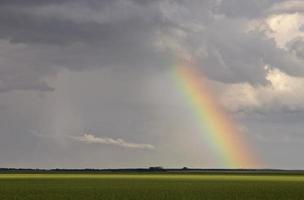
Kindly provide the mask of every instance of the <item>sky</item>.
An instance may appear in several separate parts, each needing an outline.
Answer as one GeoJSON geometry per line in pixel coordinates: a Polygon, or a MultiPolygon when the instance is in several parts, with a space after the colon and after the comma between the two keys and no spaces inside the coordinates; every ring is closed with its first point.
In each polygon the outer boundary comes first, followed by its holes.
{"type": "Polygon", "coordinates": [[[172,167],[198,167],[202,168],[229,167],[223,163],[214,161],[216,156],[201,131],[197,129],[197,121],[187,99],[174,79],[174,72],[177,60],[192,60],[210,88],[222,111],[232,118],[234,124],[245,137],[248,145],[259,161],[258,168],[304,169],[304,122],[304,1],[300,0],[125,0],[26,0],[0,0],[0,167],[61,168],[112,168],[157,166],[172,167]]]}

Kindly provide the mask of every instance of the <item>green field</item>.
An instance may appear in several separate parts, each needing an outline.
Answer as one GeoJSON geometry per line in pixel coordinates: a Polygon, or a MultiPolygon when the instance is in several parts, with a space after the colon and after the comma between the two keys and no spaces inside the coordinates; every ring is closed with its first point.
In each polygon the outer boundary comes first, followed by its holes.
{"type": "Polygon", "coordinates": [[[125,200],[144,200],[185,199],[189,200],[194,199],[216,199],[223,200],[238,199],[251,200],[249,199],[289,200],[304,199],[304,175],[249,175],[227,174],[223,175],[193,174],[0,174],[0,200],[10,199],[15,200],[64,200],[62,199],[76,200],[80,199],[89,200],[98,199],[109,200],[114,199],[125,200]]]}

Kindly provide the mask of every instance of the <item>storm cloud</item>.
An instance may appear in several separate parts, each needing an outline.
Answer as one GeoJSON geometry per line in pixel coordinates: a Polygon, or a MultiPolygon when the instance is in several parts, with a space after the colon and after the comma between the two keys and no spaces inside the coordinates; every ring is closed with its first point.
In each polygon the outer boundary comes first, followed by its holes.
{"type": "Polygon", "coordinates": [[[276,4],[281,5],[276,1],[267,1],[261,2],[249,1],[191,1],[187,3],[182,1],[154,1],[147,3],[140,1],[120,1],[57,1],[31,1],[24,3],[17,1],[2,1],[0,19],[1,29],[0,34],[2,49],[12,48],[17,53],[6,55],[10,52],[4,52],[5,59],[2,63],[1,74],[9,74],[1,78],[1,91],[20,90],[28,89],[44,91],[52,91],[53,87],[48,85],[45,80],[50,74],[50,70],[54,75],[63,68],[71,70],[83,70],[95,68],[119,66],[128,67],[156,67],[165,68],[171,63],[170,55],[175,54],[178,48],[193,56],[200,68],[204,70],[211,79],[223,82],[238,82],[263,83],[265,79],[264,65],[270,65],[276,67],[292,75],[303,76],[303,59],[286,50],[278,48],[273,39],[266,36],[263,32],[255,30],[246,31],[248,19],[240,19],[221,17],[221,15],[229,16],[229,9],[241,14],[237,9],[247,12],[249,7],[258,10],[262,7],[266,11],[276,4]],[[18,68],[22,65],[22,70],[12,68],[18,68]],[[27,54],[25,60],[23,54],[27,54]]]}
{"type": "Polygon", "coordinates": [[[283,138],[301,137],[302,123],[290,123],[294,119],[302,118],[304,107],[304,95],[301,89],[304,83],[304,35],[303,31],[304,3],[298,0],[194,0],[187,1],[175,0],[107,0],[100,1],[60,0],[1,0],[0,5],[0,106],[1,110],[0,117],[0,165],[34,167],[35,163],[42,167],[52,163],[56,166],[69,167],[73,164],[82,163],[79,167],[92,166],[103,167],[160,165],[174,166],[188,164],[194,166],[208,165],[208,151],[204,145],[200,144],[193,117],[172,78],[172,72],[178,60],[191,60],[206,77],[223,107],[237,121],[246,127],[248,136],[270,166],[295,167],[303,167],[304,163],[288,156],[283,164],[274,157],[298,150],[303,151],[302,146],[288,142],[294,140],[281,140],[283,133],[277,134],[271,128],[274,120],[280,112],[280,123],[275,123],[276,127],[290,127],[283,138]],[[64,135],[67,129],[71,129],[72,135],[79,142],[48,140],[40,140],[23,130],[43,130],[46,135],[64,135]],[[101,134],[78,136],[85,128],[93,128],[98,133],[109,133],[109,138],[104,138],[101,134]],[[275,144],[273,152],[269,153],[268,141],[282,141],[286,143],[285,151],[275,144]],[[138,151],[129,153],[133,148],[154,149],[153,151],[138,151]],[[205,154],[198,153],[191,143],[197,144],[205,154]],[[85,142],[113,145],[85,145],[85,142]],[[140,159],[134,160],[130,158],[131,153],[140,159]],[[123,151],[116,146],[130,147],[123,151]],[[100,163],[98,159],[105,160],[110,164],[100,163]],[[145,141],[138,144],[126,141],[145,141]],[[90,152],[92,160],[86,157],[90,152]],[[66,156],[71,158],[67,163],[66,156]],[[110,138],[126,138],[124,140],[110,138]]]}

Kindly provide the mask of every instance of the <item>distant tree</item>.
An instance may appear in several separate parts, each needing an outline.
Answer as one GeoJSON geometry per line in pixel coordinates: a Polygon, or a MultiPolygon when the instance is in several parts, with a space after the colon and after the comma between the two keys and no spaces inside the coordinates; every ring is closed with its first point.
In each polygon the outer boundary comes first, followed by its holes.
{"type": "Polygon", "coordinates": [[[162,167],[160,166],[156,166],[154,167],[149,167],[149,171],[164,171],[166,170],[162,167]]]}

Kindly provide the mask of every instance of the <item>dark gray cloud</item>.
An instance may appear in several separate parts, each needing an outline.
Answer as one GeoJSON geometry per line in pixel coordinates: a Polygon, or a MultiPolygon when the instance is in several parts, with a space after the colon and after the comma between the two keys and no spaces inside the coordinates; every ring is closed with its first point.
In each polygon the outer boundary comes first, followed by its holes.
{"type": "MultiPolygon", "coordinates": [[[[230,82],[249,82],[254,84],[265,83],[266,79],[265,78],[266,73],[265,69],[265,65],[274,66],[289,74],[296,76],[303,76],[304,72],[302,66],[303,60],[282,49],[277,48],[275,42],[264,35],[259,33],[251,32],[246,33],[237,31],[240,30],[234,24],[230,24],[230,27],[226,27],[222,26],[218,26],[212,31],[207,33],[205,46],[207,49],[207,54],[199,56],[200,61],[202,66],[211,78],[219,81],[230,82]]],[[[228,22],[225,24],[229,24],[229,20],[228,22]]]]}
{"type": "MultiPolygon", "coordinates": [[[[200,15],[200,7],[196,4],[192,4],[186,5],[182,4],[177,6],[178,14],[172,14],[167,17],[171,20],[173,25],[167,28],[164,32],[166,39],[174,40],[174,44],[169,42],[168,46],[175,50],[176,46],[189,54],[203,70],[209,78],[222,82],[247,82],[255,84],[265,84],[266,80],[265,77],[266,73],[265,69],[265,65],[269,65],[277,68],[293,76],[303,76],[304,72],[302,67],[304,60],[300,57],[287,50],[278,47],[274,39],[269,37],[264,31],[254,30],[249,30],[248,25],[249,21],[246,19],[233,19],[225,17],[216,17],[212,13],[206,16],[204,14],[200,15]]],[[[207,4],[210,11],[215,5],[207,4]]],[[[252,4],[248,1],[242,1],[246,4],[252,4]]]]}
{"type": "Polygon", "coordinates": [[[283,13],[288,14],[299,13],[303,13],[304,11],[304,5],[303,1],[299,0],[292,0],[290,1],[278,1],[276,5],[275,3],[269,10],[272,14],[281,14],[283,13]]]}
{"type": "MultiPolygon", "coordinates": [[[[304,163],[290,157],[280,163],[276,157],[280,153],[295,152],[293,138],[301,138],[302,123],[291,123],[292,119],[301,120],[303,113],[303,94],[294,92],[301,87],[304,75],[303,62],[303,38],[291,38],[286,48],[278,47],[276,38],[272,38],[266,19],[275,15],[290,14],[301,10],[299,1],[267,0],[193,0],[189,1],[175,0],[106,0],[102,1],[92,0],[85,1],[75,0],[30,0],[26,1],[2,0],[0,5],[0,163],[6,166],[53,167],[114,167],[158,165],[177,166],[187,164],[194,166],[207,166],[209,150],[201,142],[201,133],[197,132],[193,117],[172,78],[172,67],[178,59],[192,59],[213,83],[220,85],[223,94],[229,90],[233,91],[229,102],[234,102],[242,123],[248,128],[248,135],[269,162],[269,166],[279,165],[285,167],[304,166],[304,163]],[[49,138],[65,135],[79,136],[87,128],[93,128],[100,145],[90,145],[68,140],[44,139],[33,136],[27,130],[37,130],[44,133],[49,138]],[[117,140],[110,141],[121,146],[136,145],[125,141],[139,141],[138,144],[152,144],[158,147],[151,151],[133,151],[128,148],[123,150],[112,145],[103,145],[105,135],[111,138],[124,138],[124,141],[117,140]],[[275,134],[284,126],[291,130],[284,129],[290,140],[281,139],[285,133],[275,134]],[[280,70],[270,80],[269,69],[280,70]],[[284,141],[285,149],[281,150],[275,141],[284,141]],[[281,116],[279,124],[272,122],[277,115],[281,116]],[[273,153],[270,152],[269,141],[273,142],[273,153]],[[272,130],[273,126],[280,127],[272,130]],[[236,102],[233,98],[240,98],[236,102]]],[[[297,143],[296,150],[303,151],[303,147],[297,143]]]]}
{"type": "MultiPolygon", "coordinates": [[[[23,7],[32,6],[51,5],[60,5],[65,3],[74,2],[81,2],[81,0],[29,0],[25,2],[26,1],[12,0],[2,0],[0,3],[0,5],[5,6],[12,6],[23,7]]],[[[110,4],[116,1],[120,1],[118,0],[104,0],[100,1],[96,0],[88,0],[84,3],[90,5],[103,5],[110,4]]],[[[145,2],[144,0],[143,2],[145,2]]]]}
{"type": "MultiPolygon", "coordinates": [[[[217,12],[225,13],[228,5],[238,14],[243,14],[237,9],[247,12],[247,8],[269,8],[276,1],[242,1],[243,3],[236,1],[192,1],[187,3],[182,1],[155,1],[151,2],[141,1],[89,1],[85,3],[80,1],[65,1],[59,2],[43,1],[35,5],[36,1],[31,1],[26,5],[13,1],[3,3],[0,14],[0,21],[1,27],[0,38],[14,44],[25,44],[28,50],[37,52],[43,48],[44,56],[28,55],[28,61],[18,65],[25,65],[29,74],[36,74],[31,77],[12,71],[13,76],[8,80],[2,79],[2,91],[8,91],[16,89],[53,90],[44,80],[48,75],[47,71],[63,68],[74,70],[79,70],[109,66],[140,67],[166,67],[170,62],[169,55],[177,53],[174,48],[169,51],[160,51],[156,45],[164,36],[171,39],[194,58],[207,74],[209,78],[225,82],[237,82],[264,83],[266,78],[264,68],[266,64],[274,66],[292,75],[303,75],[302,65],[303,61],[296,56],[282,49],[278,49],[274,41],[268,38],[261,32],[245,32],[247,20],[216,18],[217,12]],[[21,83],[13,83],[17,78],[21,83]],[[179,33],[183,33],[182,39],[179,33]],[[224,7],[217,11],[215,9],[224,7]]],[[[15,60],[20,60],[15,56],[13,63],[2,63],[2,65],[14,65],[15,60]]]]}
{"type": "Polygon", "coordinates": [[[85,13],[79,15],[73,12],[73,7],[68,4],[60,5],[46,1],[45,4],[33,4],[32,6],[20,4],[12,2],[13,6],[7,6],[1,7],[0,21],[1,27],[0,36],[6,45],[19,51],[13,54],[7,53],[1,69],[3,75],[7,70],[10,75],[2,78],[1,91],[8,91],[18,89],[28,89],[49,91],[53,89],[43,81],[48,75],[50,70],[56,73],[56,70],[66,68],[73,70],[78,70],[108,66],[135,66],[150,65],[159,66],[163,61],[164,56],[157,53],[153,47],[155,32],[165,25],[161,20],[157,10],[148,8],[143,11],[135,4],[130,2],[125,8],[116,2],[108,2],[106,7],[96,8],[97,10],[89,6],[75,3],[75,5],[78,9],[84,7],[85,13]],[[33,14],[40,9],[50,10],[50,13],[44,16],[43,13],[33,14]],[[62,17],[58,17],[54,11],[62,6],[62,17]],[[84,16],[88,12],[93,12],[92,19],[84,16]],[[123,14],[120,13],[129,7],[132,9],[123,14]],[[24,45],[23,49],[19,48],[18,44],[24,45]],[[9,40],[9,44],[5,43],[5,40],[9,40]],[[103,22],[103,17],[108,18],[103,22]],[[25,54],[28,59],[23,59],[25,54]],[[143,16],[144,12],[148,16],[143,16]]]}
{"type": "Polygon", "coordinates": [[[304,58],[304,40],[302,38],[298,38],[294,40],[293,40],[287,44],[289,51],[293,52],[294,53],[299,57],[304,58]]]}
{"type": "Polygon", "coordinates": [[[261,0],[259,1],[255,0],[251,1],[245,0],[222,0],[219,2],[221,2],[217,8],[217,12],[224,14],[230,17],[234,17],[236,18],[240,17],[251,18],[261,17],[261,15],[264,15],[267,10],[272,6],[281,2],[287,1],[289,0],[261,0]]]}

